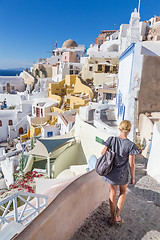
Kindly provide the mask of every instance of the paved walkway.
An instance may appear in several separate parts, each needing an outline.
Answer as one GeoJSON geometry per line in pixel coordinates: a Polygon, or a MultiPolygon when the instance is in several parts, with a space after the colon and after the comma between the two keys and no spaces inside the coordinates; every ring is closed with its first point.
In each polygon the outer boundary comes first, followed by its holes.
{"type": "Polygon", "coordinates": [[[160,184],[152,178],[146,174],[145,164],[142,158],[136,159],[136,183],[133,187],[128,187],[126,199],[121,215],[125,222],[124,224],[119,225],[115,224],[111,227],[106,220],[109,218],[109,206],[108,202],[103,202],[102,205],[93,212],[92,215],[87,218],[84,223],[73,236],[70,240],[149,240],[151,239],[156,240],[160,240],[160,184]]]}

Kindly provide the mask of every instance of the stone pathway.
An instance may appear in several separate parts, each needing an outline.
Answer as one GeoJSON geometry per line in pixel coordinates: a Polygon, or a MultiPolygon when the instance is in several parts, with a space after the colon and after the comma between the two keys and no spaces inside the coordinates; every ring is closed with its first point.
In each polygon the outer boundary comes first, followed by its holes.
{"type": "Polygon", "coordinates": [[[142,158],[136,159],[136,183],[133,187],[128,187],[126,199],[124,206],[121,213],[123,220],[124,218],[125,223],[120,225],[116,224],[112,226],[108,225],[109,211],[109,206],[108,202],[103,202],[101,206],[96,209],[85,221],[84,223],[72,237],[70,240],[152,240],[160,240],[160,184],[152,178],[146,174],[145,164],[142,158]]]}

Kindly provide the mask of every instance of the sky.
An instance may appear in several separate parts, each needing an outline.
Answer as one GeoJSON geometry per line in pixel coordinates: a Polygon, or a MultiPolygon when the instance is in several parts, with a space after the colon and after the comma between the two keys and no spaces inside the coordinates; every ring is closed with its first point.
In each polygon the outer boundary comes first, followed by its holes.
{"type": "MultiPolygon", "coordinates": [[[[70,38],[74,40],[79,44],[84,44],[87,48],[91,43],[95,43],[97,37],[101,30],[110,30],[114,29],[118,30],[121,24],[128,24],[130,19],[131,12],[136,8],[138,8],[138,0],[103,0],[99,1],[95,0],[48,0],[0,0],[0,69],[11,68],[29,67],[40,58],[50,57],[52,49],[53,42],[58,44],[58,47],[61,47],[64,41],[70,38]]],[[[160,15],[160,0],[141,0],[140,16],[142,21],[148,20],[155,15],[160,15]]]]}

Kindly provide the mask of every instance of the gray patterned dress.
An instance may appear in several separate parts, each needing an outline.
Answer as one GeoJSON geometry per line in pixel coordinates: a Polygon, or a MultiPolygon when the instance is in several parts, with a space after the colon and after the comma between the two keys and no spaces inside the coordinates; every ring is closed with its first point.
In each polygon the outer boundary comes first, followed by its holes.
{"type": "Polygon", "coordinates": [[[137,147],[135,143],[134,143],[128,139],[125,139],[117,137],[109,137],[105,143],[104,141],[104,145],[111,148],[116,154],[114,160],[113,167],[110,173],[108,173],[104,178],[103,176],[103,180],[113,185],[126,185],[129,181],[129,155],[133,155],[140,154],[140,152],[137,147]]]}

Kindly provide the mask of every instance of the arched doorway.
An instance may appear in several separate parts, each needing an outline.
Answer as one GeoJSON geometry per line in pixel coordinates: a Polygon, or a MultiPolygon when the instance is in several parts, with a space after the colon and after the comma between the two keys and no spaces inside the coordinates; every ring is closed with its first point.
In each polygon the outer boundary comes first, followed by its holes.
{"type": "Polygon", "coordinates": [[[19,134],[23,134],[23,128],[21,126],[19,129],[19,134]]]}

